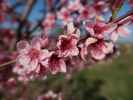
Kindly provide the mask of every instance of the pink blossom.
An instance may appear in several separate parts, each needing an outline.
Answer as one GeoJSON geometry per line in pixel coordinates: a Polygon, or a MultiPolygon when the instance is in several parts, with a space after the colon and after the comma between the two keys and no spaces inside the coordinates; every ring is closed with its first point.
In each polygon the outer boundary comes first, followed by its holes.
{"type": "Polygon", "coordinates": [[[18,54],[17,60],[18,66],[17,65],[14,69],[15,73],[16,71],[19,75],[26,76],[26,75],[30,77],[33,75],[30,73],[37,73],[35,74],[39,73],[40,69],[43,69],[40,67],[46,67],[41,65],[41,61],[48,58],[50,55],[48,51],[44,49],[45,50],[41,50],[41,45],[39,44],[40,43],[34,40],[32,40],[30,45],[27,41],[22,41],[18,42],[17,46],[18,54]]]}
{"type": "Polygon", "coordinates": [[[90,35],[100,39],[104,38],[104,37],[105,23],[101,22],[88,22],[85,24],[85,28],[90,34],[90,35]]]}
{"type": "Polygon", "coordinates": [[[45,34],[47,32],[54,27],[55,21],[55,15],[52,13],[47,13],[46,17],[43,22],[43,24],[42,22],[44,28],[45,34]]]}
{"type": "Polygon", "coordinates": [[[92,44],[89,46],[90,50],[90,53],[93,59],[97,60],[101,60],[105,58],[107,54],[114,52],[113,51],[114,46],[113,43],[109,43],[105,42],[102,40],[98,40],[96,43],[92,44]]]}
{"type": "Polygon", "coordinates": [[[67,36],[65,35],[60,35],[59,40],[57,43],[58,50],[59,54],[59,56],[67,57],[68,56],[74,56],[78,55],[79,52],[77,46],[78,39],[76,35],[74,34],[72,34],[67,36]]]}
{"type": "Polygon", "coordinates": [[[57,13],[57,17],[62,20],[63,24],[65,25],[70,21],[72,20],[70,15],[70,11],[66,8],[64,7],[58,12],[57,13]]]}
{"type": "Polygon", "coordinates": [[[108,3],[104,0],[94,0],[94,2],[92,6],[96,13],[98,15],[103,12],[108,12],[109,11],[109,7],[108,3]]]}
{"type": "Polygon", "coordinates": [[[115,42],[118,38],[119,36],[123,37],[128,36],[128,35],[130,32],[129,28],[128,27],[128,23],[126,24],[121,26],[117,26],[117,28],[111,33],[110,34],[110,39],[115,42]]]}
{"type": "Polygon", "coordinates": [[[69,1],[68,4],[67,8],[71,11],[76,11],[80,10],[82,6],[80,2],[80,0],[72,0],[74,1],[69,1]]]}
{"type": "Polygon", "coordinates": [[[64,72],[62,73],[66,72],[66,66],[65,62],[63,58],[59,57],[58,56],[55,52],[52,52],[52,54],[48,60],[48,68],[52,74],[55,74],[59,72],[64,72]]]}
{"type": "Polygon", "coordinates": [[[78,51],[77,45],[79,37],[80,32],[79,31],[78,29],[74,35],[74,31],[75,29],[72,23],[69,23],[67,29],[68,34],[66,35],[61,35],[60,34],[59,39],[57,43],[58,52],[60,57],[75,56],[77,56],[79,53],[79,49],[78,51]]]}
{"type": "Polygon", "coordinates": [[[15,32],[7,28],[5,29],[0,29],[0,34],[1,32],[0,36],[1,38],[2,36],[1,41],[5,46],[9,47],[10,46],[9,42],[12,42],[15,36],[15,32]]]}
{"type": "Polygon", "coordinates": [[[87,20],[87,19],[95,17],[96,14],[94,9],[91,9],[93,8],[88,6],[84,6],[80,9],[79,13],[80,13],[79,19],[82,20],[87,20]]]}
{"type": "Polygon", "coordinates": [[[90,37],[87,39],[86,40],[84,46],[81,50],[80,53],[81,58],[84,60],[86,60],[85,57],[86,55],[90,54],[91,57],[96,60],[101,60],[105,58],[107,54],[109,54],[113,52],[113,50],[114,46],[112,42],[107,42],[101,39],[98,39],[90,37]],[[83,52],[82,50],[83,48],[83,52]]]}
{"type": "Polygon", "coordinates": [[[39,48],[46,48],[47,47],[49,42],[48,35],[46,34],[42,34],[39,36],[37,36],[32,39],[32,43],[34,46],[34,43],[38,45],[39,46],[41,47],[39,48]]]}
{"type": "Polygon", "coordinates": [[[110,24],[112,25],[108,24],[107,24],[103,22],[99,21],[94,22],[88,21],[90,22],[86,22],[85,27],[85,28],[90,34],[92,36],[99,39],[103,39],[105,36],[105,32],[106,34],[109,33],[109,34],[116,30],[117,26],[117,24],[110,24]]]}
{"type": "Polygon", "coordinates": [[[97,42],[97,39],[92,37],[88,37],[85,41],[84,43],[81,43],[78,45],[80,49],[80,56],[85,62],[86,60],[85,56],[88,54],[88,49],[87,51],[88,46],[97,42]]]}

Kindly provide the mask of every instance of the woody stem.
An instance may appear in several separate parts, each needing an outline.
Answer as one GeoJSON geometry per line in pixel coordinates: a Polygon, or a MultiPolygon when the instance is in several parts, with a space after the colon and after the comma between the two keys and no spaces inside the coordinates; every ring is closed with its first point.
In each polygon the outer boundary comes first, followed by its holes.
{"type": "Polygon", "coordinates": [[[10,61],[9,61],[0,65],[0,68],[4,68],[2,67],[12,64],[16,62],[16,60],[12,60],[10,61]]]}

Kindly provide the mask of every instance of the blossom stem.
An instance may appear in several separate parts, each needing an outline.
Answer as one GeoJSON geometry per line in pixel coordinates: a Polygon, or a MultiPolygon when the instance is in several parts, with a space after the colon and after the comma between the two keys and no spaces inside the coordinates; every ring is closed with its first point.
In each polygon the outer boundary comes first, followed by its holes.
{"type": "Polygon", "coordinates": [[[125,18],[129,17],[129,16],[133,15],[133,9],[130,10],[124,15],[113,20],[108,23],[110,24],[111,23],[115,23],[119,22],[125,18]]]}
{"type": "Polygon", "coordinates": [[[0,68],[4,68],[2,67],[12,64],[16,62],[16,60],[11,60],[11,61],[3,63],[4,64],[0,64],[0,68]]]}

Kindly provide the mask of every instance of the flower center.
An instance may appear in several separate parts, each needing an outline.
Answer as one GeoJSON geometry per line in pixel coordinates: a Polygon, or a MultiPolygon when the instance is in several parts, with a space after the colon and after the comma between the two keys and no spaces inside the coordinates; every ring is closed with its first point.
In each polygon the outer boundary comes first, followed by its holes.
{"type": "Polygon", "coordinates": [[[30,57],[33,59],[35,59],[39,57],[39,50],[38,50],[34,48],[32,48],[29,53],[30,57]]]}
{"type": "Polygon", "coordinates": [[[61,45],[61,50],[64,51],[70,48],[71,48],[71,40],[69,39],[63,39],[61,45]]]}

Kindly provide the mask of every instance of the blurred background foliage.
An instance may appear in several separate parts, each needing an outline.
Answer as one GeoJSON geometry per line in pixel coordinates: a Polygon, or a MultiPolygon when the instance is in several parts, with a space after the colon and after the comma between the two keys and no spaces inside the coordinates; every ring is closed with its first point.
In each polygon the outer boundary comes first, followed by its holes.
{"type": "Polygon", "coordinates": [[[20,84],[22,83],[17,83],[17,91],[16,95],[8,93],[8,90],[2,91],[0,91],[0,100],[19,100],[18,98],[22,97],[20,96],[26,97],[30,100],[36,100],[37,96],[44,93],[49,90],[53,90],[55,93],[62,92],[65,100],[133,100],[133,94],[132,96],[133,90],[133,61],[133,45],[127,44],[128,45],[125,44],[120,46],[120,55],[117,57],[113,57],[113,59],[109,59],[105,61],[99,62],[98,64],[91,66],[87,69],[77,72],[73,72],[71,76],[68,75],[67,74],[65,78],[64,75],[60,74],[55,76],[50,76],[45,80],[37,80],[29,82],[28,85],[20,84]],[[21,94],[23,90],[24,94],[21,94]]]}

